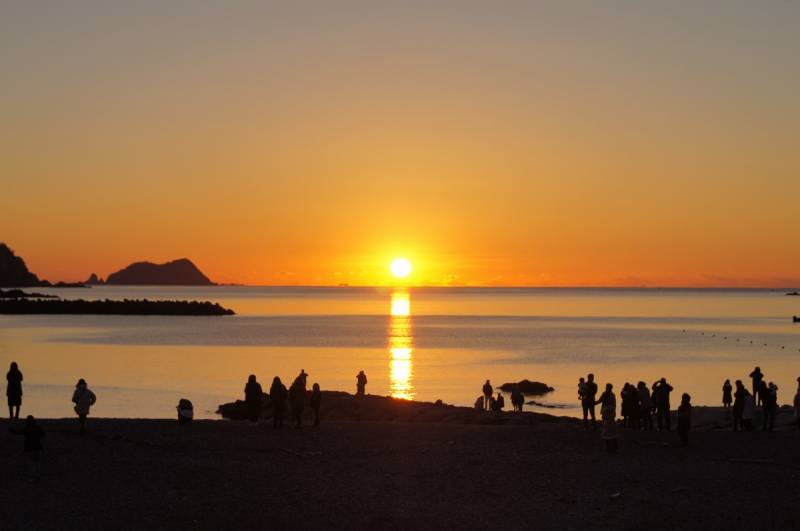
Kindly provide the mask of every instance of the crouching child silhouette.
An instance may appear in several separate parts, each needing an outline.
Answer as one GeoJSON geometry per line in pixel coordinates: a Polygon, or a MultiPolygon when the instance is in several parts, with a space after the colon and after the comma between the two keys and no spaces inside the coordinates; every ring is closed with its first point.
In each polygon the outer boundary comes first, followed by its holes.
{"type": "Polygon", "coordinates": [[[41,442],[45,435],[44,431],[36,422],[32,415],[28,415],[24,427],[19,429],[9,428],[12,433],[24,436],[24,454],[26,459],[28,476],[32,480],[36,480],[39,476],[39,466],[42,449],[42,444],[41,442]]]}

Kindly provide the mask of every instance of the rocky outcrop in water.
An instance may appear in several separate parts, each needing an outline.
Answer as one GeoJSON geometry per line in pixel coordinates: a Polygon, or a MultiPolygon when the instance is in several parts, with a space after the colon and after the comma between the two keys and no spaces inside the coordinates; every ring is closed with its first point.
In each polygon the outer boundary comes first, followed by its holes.
{"type": "Polygon", "coordinates": [[[515,386],[518,386],[520,391],[525,395],[542,395],[554,391],[554,388],[547,385],[547,384],[541,382],[531,381],[526,379],[516,383],[505,383],[499,388],[505,392],[511,392],[515,386]]]}
{"type": "Polygon", "coordinates": [[[109,285],[165,285],[188,286],[207,286],[215,284],[199,270],[190,260],[183,258],[162,264],[156,264],[149,262],[140,262],[134,263],[119,271],[108,275],[105,283],[109,285]]]}

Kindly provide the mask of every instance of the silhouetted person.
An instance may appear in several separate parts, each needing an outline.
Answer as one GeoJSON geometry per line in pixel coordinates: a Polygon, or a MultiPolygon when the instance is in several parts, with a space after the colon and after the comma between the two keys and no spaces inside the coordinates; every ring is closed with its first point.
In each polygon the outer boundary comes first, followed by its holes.
{"type": "Polygon", "coordinates": [[[627,426],[631,428],[638,429],[639,425],[639,408],[638,391],[631,383],[625,383],[621,392],[620,391],[621,405],[621,414],[623,418],[623,426],[627,426]]]}
{"type": "Polygon", "coordinates": [[[763,380],[760,392],[762,397],[763,409],[763,421],[762,430],[767,431],[773,431],[775,418],[777,411],[777,387],[774,383],[770,382],[768,386],[763,380]]]}
{"type": "Polygon", "coordinates": [[[637,385],[637,389],[640,412],[640,417],[642,421],[642,428],[648,431],[653,431],[653,403],[650,391],[645,382],[641,381],[637,385]]]}
{"type": "Polygon", "coordinates": [[[248,380],[244,389],[245,397],[245,403],[248,419],[254,423],[258,421],[261,415],[263,391],[261,385],[256,381],[256,376],[251,374],[248,378],[248,380]]]}
{"type": "Polygon", "coordinates": [[[596,404],[601,404],[601,416],[603,425],[602,432],[602,437],[605,441],[607,451],[612,453],[617,451],[617,428],[615,419],[616,409],[616,399],[613,390],[613,384],[607,383],[604,392],[597,401],[596,404]]]}
{"type": "Polygon", "coordinates": [[[505,405],[505,403],[503,395],[499,392],[498,392],[496,397],[493,402],[493,411],[497,412],[499,414],[503,409],[505,405]]]}
{"type": "Polygon", "coordinates": [[[744,402],[742,414],[742,423],[746,431],[752,431],[753,427],[753,420],[755,409],[755,400],[752,394],[746,391],[744,402]]]}
{"type": "Polygon", "coordinates": [[[583,403],[583,399],[586,392],[587,386],[584,378],[580,376],[579,381],[577,386],[578,390],[578,396],[579,402],[583,403]]]}
{"type": "Polygon", "coordinates": [[[96,395],[89,389],[85,380],[81,378],[76,385],[76,387],[72,397],[72,401],[75,405],[74,409],[79,418],[80,434],[82,437],[86,432],[86,422],[91,406],[96,403],[96,395]]]}
{"type": "Polygon", "coordinates": [[[741,380],[736,380],[733,405],[732,409],[733,413],[733,431],[737,431],[744,430],[743,417],[746,396],[750,394],[744,386],[741,380]]]}
{"type": "Polygon", "coordinates": [[[286,406],[288,396],[288,392],[286,388],[282,383],[279,377],[275,375],[269,393],[273,409],[273,428],[278,428],[282,427],[286,406]]]}
{"type": "Polygon", "coordinates": [[[688,436],[691,425],[691,411],[692,407],[690,403],[690,395],[683,393],[681,403],[677,411],[677,420],[678,424],[677,429],[682,446],[688,446],[688,436]]]}
{"type": "Polygon", "coordinates": [[[302,417],[305,404],[306,394],[306,388],[307,374],[301,369],[301,374],[296,378],[290,387],[289,392],[289,399],[292,419],[296,428],[300,428],[302,425],[302,417]]]}
{"type": "Polygon", "coordinates": [[[365,396],[365,390],[367,383],[367,378],[363,370],[360,370],[357,376],[357,391],[356,396],[365,396]]]}
{"type": "Polygon", "coordinates": [[[10,419],[18,419],[22,398],[22,386],[23,376],[16,362],[11,362],[9,370],[7,374],[7,399],[10,419]]]}
{"type": "Polygon", "coordinates": [[[519,386],[515,384],[512,388],[511,397],[512,406],[514,411],[522,412],[524,403],[524,394],[520,391],[519,386]]]}
{"type": "Polygon", "coordinates": [[[320,416],[319,412],[321,404],[321,392],[320,387],[318,383],[314,383],[312,387],[312,391],[309,404],[313,414],[313,427],[318,427],[320,424],[320,416]]]}
{"type": "Polygon", "coordinates": [[[42,440],[45,436],[45,432],[36,422],[32,415],[28,415],[24,427],[20,429],[16,429],[10,428],[10,432],[24,436],[24,452],[28,465],[28,474],[34,479],[38,477],[39,473],[39,465],[42,448],[42,440]]]}
{"type": "Polygon", "coordinates": [[[793,403],[795,420],[798,428],[800,429],[800,376],[797,379],[798,384],[796,393],[794,397],[794,401],[793,403]]]}
{"type": "Polygon", "coordinates": [[[182,397],[176,407],[178,419],[180,425],[190,424],[193,420],[193,405],[191,401],[182,397]]]}
{"type": "Polygon", "coordinates": [[[484,399],[484,410],[491,410],[491,405],[493,392],[493,388],[488,378],[482,388],[484,399]]]}
{"type": "Polygon", "coordinates": [[[665,429],[670,432],[671,426],[670,403],[670,394],[673,389],[671,385],[667,383],[665,378],[661,378],[661,380],[654,385],[653,390],[654,401],[657,409],[657,424],[659,430],[665,429]]]}
{"type": "Polygon", "coordinates": [[[730,407],[732,403],[732,386],[729,379],[726,379],[722,389],[723,392],[722,401],[724,407],[730,407]]]}
{"type": "Polygon", "coordinates": [[[756,405],[761,405],[763,397],[759,393],[763,377],[760,367],[756,366],[754,370],[748,376],[752,379],[752,393],[754,401],[756,405]]]}
{"type": "Polygon", "coordinates": [[[591,426],[592,430],[596,430],[595,404],[597,403],[595,399],[598,389],[597,385],[594,380],[594,375],[590,373],[587,377],[586,389],[582,404],[584,427],[588,427],[588,417],[591,416],[591,426]]]}

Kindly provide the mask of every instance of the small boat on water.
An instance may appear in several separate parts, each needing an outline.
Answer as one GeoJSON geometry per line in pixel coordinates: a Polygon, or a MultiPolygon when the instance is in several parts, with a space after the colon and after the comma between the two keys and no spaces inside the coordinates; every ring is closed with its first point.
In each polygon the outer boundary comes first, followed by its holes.
{"type": "Polygon", "coordinates": [[[793,292],[788,292],[784,295],[789,296],[800,296],[800,292],[795,291],[793,292]]]}
{"type": "Polygon", "coordinates": [[[800,323],[800,317],[796,316],[793,316],[793,323],[800,323]]]}

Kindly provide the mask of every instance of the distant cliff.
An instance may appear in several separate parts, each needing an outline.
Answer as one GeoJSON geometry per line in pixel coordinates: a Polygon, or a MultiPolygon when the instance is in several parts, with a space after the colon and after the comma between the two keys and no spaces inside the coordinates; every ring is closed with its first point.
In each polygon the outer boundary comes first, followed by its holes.
{"type": "Polygon", "coordinates": [[[148,262],[140,262],[134,263],[123,269],[108,276],[105,282],[108,285],[175,285],[190,286],[215,285],[212,281],[207,277],[189,260],[184,258],[176,260],[163,264],[156,264],[148,262]]]}
{"type": "Polygon", "coordinates": [[[34,274],[29,271],[23,259],[19,257],[4,243],[0,243],[0,286],[5,287],[30,287],[47,285],[34,274]]]}

